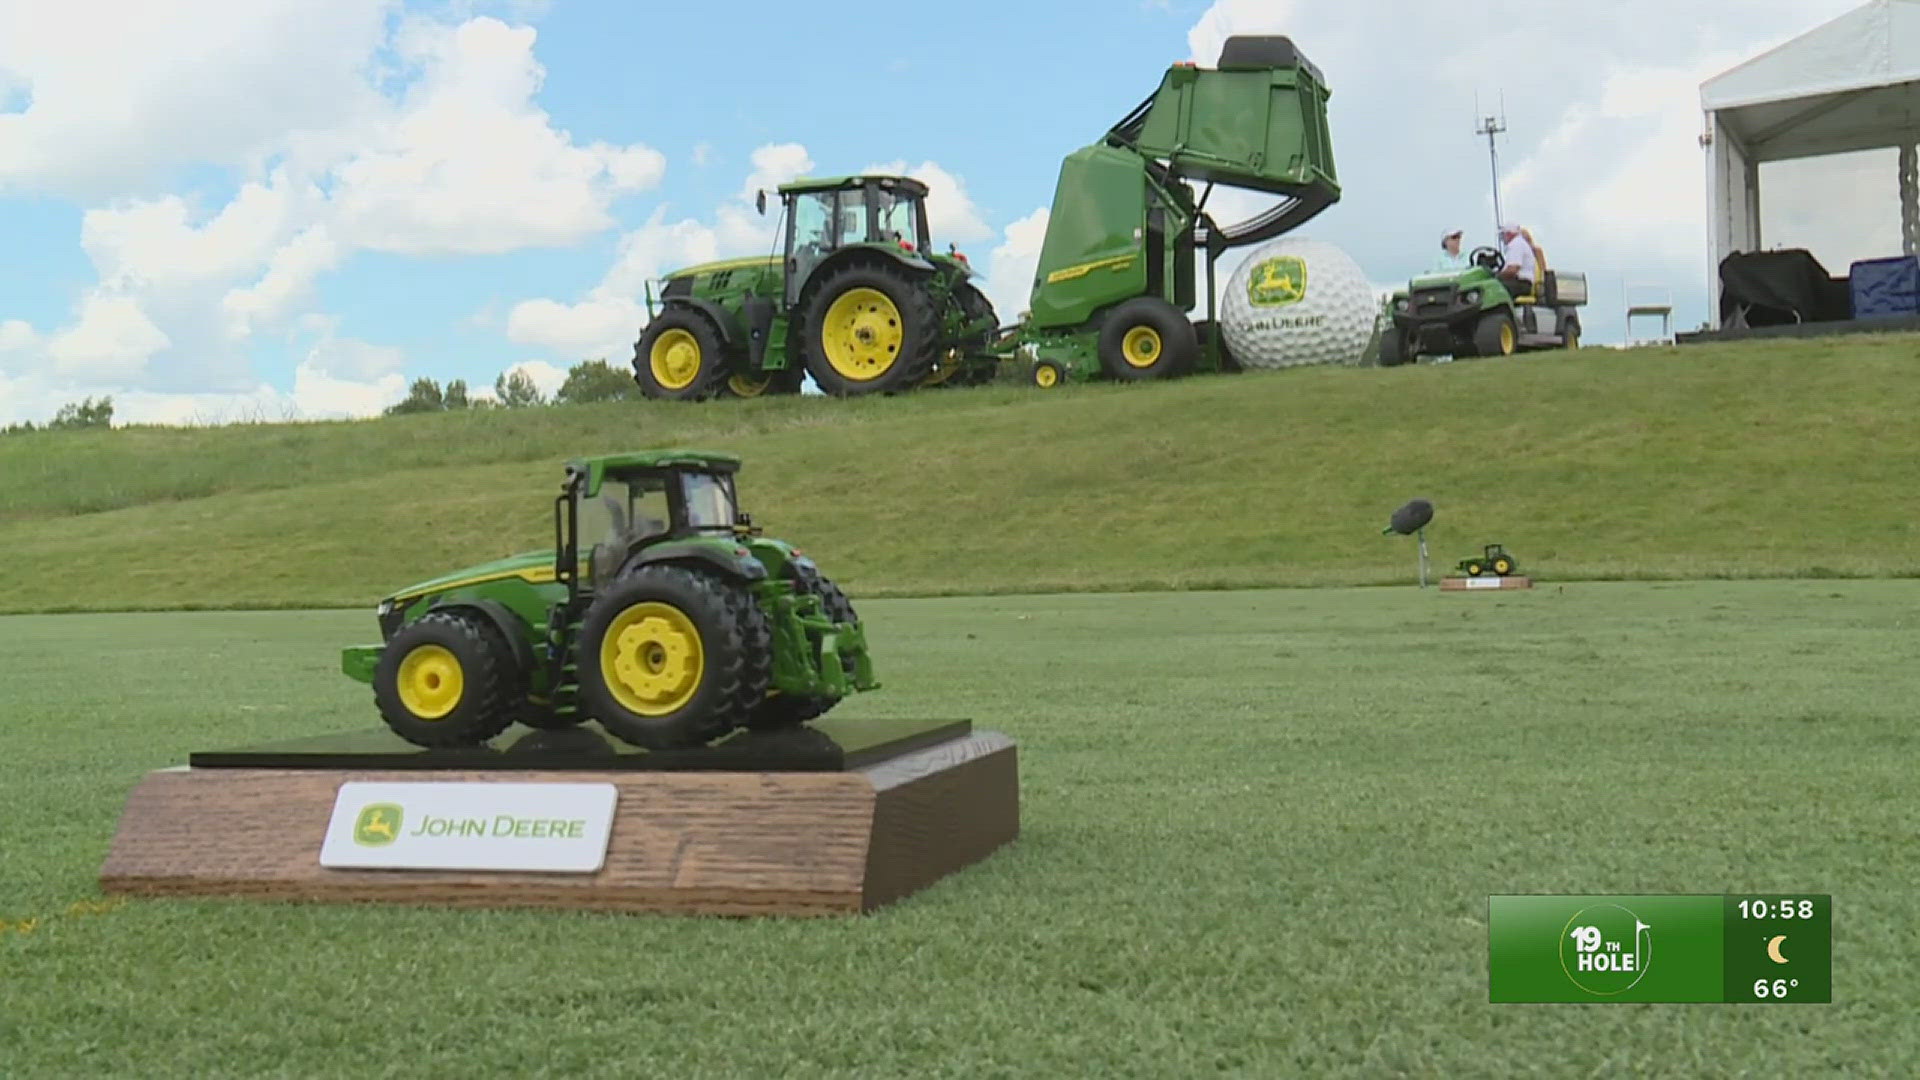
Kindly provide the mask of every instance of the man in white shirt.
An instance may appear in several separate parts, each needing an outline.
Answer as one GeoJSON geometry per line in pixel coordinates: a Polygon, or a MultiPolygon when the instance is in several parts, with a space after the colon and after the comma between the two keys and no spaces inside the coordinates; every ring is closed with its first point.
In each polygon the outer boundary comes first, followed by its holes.
{"type": "Polygon", "coordinates": [[[1501,251],[1505,264],[1498,275],[1514,297],[1532,295],[1537,273],[1537,263],[1530,236],[1526,230],[1513,223],[1505,223],[1500,228],[1501,251]]]}

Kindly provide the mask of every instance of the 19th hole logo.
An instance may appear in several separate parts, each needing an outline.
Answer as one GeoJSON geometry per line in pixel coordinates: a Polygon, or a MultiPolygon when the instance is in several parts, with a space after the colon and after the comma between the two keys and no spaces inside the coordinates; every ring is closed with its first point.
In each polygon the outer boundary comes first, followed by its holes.
{"type": "Polygon", "coordinates": [[[1573,982],[1587,992],[1604,996],[1618,994],[1630,989],[1643,978],[1651,959],[1651,927],[1626,908],[1611,903],[1585,908],[1574,915],[1563,929],[1560,946],[1562,967],[1573,982]]]}
{"type": "Polygon", "coordinates": [[[400,806],[389,803],[368,804],[361,809],[356,819],[353,831],[353,839],[356,844],[369,847],[379,847],[393,843],[398,837],[404,814],[400,806]]]}
{"type": "Polygon", "coordinates": [[[1248,279],[1247,290],[1250,304],[1257,307],[1283,306],[1297,303],[1304,298],[1307,286],[1307,268],[1304,258],[1292,255],[1280,255],[1263,260],[1255,266],[1248,279]]]}

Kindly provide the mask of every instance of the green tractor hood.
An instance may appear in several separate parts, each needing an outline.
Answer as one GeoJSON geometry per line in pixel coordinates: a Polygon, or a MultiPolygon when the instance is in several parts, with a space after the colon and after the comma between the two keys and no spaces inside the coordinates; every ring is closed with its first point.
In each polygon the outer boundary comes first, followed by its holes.
{"type": "Polygon", "coordinates": [[[514,578],[537,584],[551,582],[555,579],[555,552],[551,549],[511,555],[498,560],[475,565],[444,575],[416,583],[397,590],[385,599],[394,603],[459,587],[514,578]]]}

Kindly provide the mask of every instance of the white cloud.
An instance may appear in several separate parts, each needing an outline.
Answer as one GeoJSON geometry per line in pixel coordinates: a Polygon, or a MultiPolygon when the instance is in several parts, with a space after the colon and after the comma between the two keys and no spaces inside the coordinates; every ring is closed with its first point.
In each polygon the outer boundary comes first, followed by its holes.
{"type": "Polygon", "coordinates": [[[415,26],[400,36],[401,54],[424,69],[395,112],[371,131],[372,145],[333,171],[339,187],[333,199],[339,234],[355,247],[408,254],[495,254],[531,246],[566,246],[612,226],[611,199],[655,187],[665,172],[665,157],[647,146],[575,145],[533,102],[544,74],[533,54],[534,30],[480,17],[452,29],[441,25],[415,26]]]}
{"type": "Polygon", "coordinates": [[[11,319],[0,321],[0,353],[23,352],[34,347],[39,342],[39,336],[32,326],[24,320],[11,319]]]}
{"type": "Polygon", "coordinates": [[[992,238],[995,232],[985,222],[967,190],[964,181],[936,163],[929,161],[910,169],[903,160],[871,165],[862,171],[873,174],[905,175],[927,184],[926,210],[930,235],[938,251],[950,243],[964,243],[992,238]]]}
{"type": "Polygon", "coordinates": [[[379,99],[364,73],[400,0],[255,0],[237,5],[224,0],[176,0],[163,4],[132,4],[119,0],[12,0],[0,6],[0,79],[26,91],[32,102],[23,112],[0,115],[0,190],[37,191],[91,200],[146,187],[172,169],[195,164],[238,164],[295,130],[331,128],[376,106],[379,99]]]}
{"type": "Polygon", "coordinates": [[[713,148],[711,143],[705,141],[696,144],[691,153],[692,163],[697,167],[704,168],[712,161],[713,148]]]}
{"type": "Polygon", "coordinates": [[[1027,307],[1051,210],[1042,207],[1006,226],[1000,244],[992,251],[982,290],[993,305],[1001,326],[1013,324],[1027,307]]]}
{"type": "MultiPolygon", "coordinates": [[[[396,0],[347,0],[318,9],[292,0],[263,0],[240,11],[209,0],[189,0],[150,11],[89,0],[53,7],[0,0],[0,82],[27,87],[32,100],[25,112],[0,116],[0,189],[46,190],[94,204],[84,213],[81,242],[98,275],[68,324],[17,345],[69,377],[131,392],[249,394],[257,383],[248,350],[259,334],[297,325],[321,278],[360,250],[413,254],[495,254],[536,246],[569,246],[614,226],[614,201],[655,187],[666,162],[651,146],[577,142],[535,103],[544,75],[532,29],[482,15],[455,22],[408,18],[389,35],[385,19],[399,10],[396,0]],[[224,205],[144,189],[147,179],[184,164],[236,165],[243,180],[224,205]],[[382,45],[391,45],[398,67],[383,70],[372,62],[382,45]]],[[[365,361],[334,358],[309,371],[307,386],[340,366],[365,375],[365,361]]],[[[350,404],[385,392],[383,384],[325,391],[350,404]]]]}

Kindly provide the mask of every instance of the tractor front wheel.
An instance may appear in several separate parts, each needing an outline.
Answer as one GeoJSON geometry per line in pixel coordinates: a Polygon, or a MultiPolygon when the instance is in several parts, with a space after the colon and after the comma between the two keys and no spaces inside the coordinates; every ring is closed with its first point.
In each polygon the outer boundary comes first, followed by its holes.
{"type": "MultiPolygon", "coordinates": [[[[841,699],[827,696],[796,696],[774,693],[762,699],[746,722],[748,727],[758,730],[796,725],[815,719],[830,710],[841,699]]],[[[858,623],[858,616],[851,602],[834,582],[817,571],[802,567],[798,572],[802,590],[820,598],[822,611],[826,618],[837,623],[858,623]]]]}
{"type": "Polygon", "coordinates": [[[701,746],[739,726],[766,694],[771,672],[771,636],[763,613],[749,592],[723,578],[675,566],[644,566],[618,579],[595,600],[583,617],[577,648],[580,706],[610,733],[628,743],[652,750],[701,746]]]}
{"type": "Polygon", "coordinates": [[[829,396],[847,396],[895,392],[914,388],[932,372],[939,357],[940,316],[920,275],[892,262],[866,261],[847,264],[827,272],[803,302],[801,355],[817,386],[829,396]]]}
{"type": "Polygon", "coordinates": [[[1200,348],[1193,324],[1169,303],[1156,297],[1141,296],[1119,304],[1104,319],[1098,340],[1097,353],[1103,370],[1115,380],[1130,381],[1175,377],[1189,373],[1193,368],[1200,348]]]}
{"type": "Polygon", "coordinates": [[[516,719],[512,689],[517,685],[511,649],[491,624],[453,612],[433,612],[398,630],[383,648],[372,679],[377,710],[390,728],[407,741],[426,748],[481,745],[506,729],[516,719]]]}
{"type": "Polygon", "coordinates": [[[1480,561],[1474,560],[1464,564],[1462,568],[1466,576],[1471,577],[1478,577],[1482,575],[1484,568],[1480,561]]]}
{"type": "Polygon", "coordinates": [[[1390,325],[1383,332],[1380,343],[1379,366],[1384,367],[1402,366],[1408,362],[1409,358],[1406,342],[1406,334],[1396,327],[1390,325]]]}
{"type": "Polygon", "coordinates": [[[672,307],[648,324],[636,345],[633,366],[635,379],[645,397],[666,400],[699,400],[711,396],[724,381],[727,373],[720,334],[706,316],[690,308],[672,307]]]}

